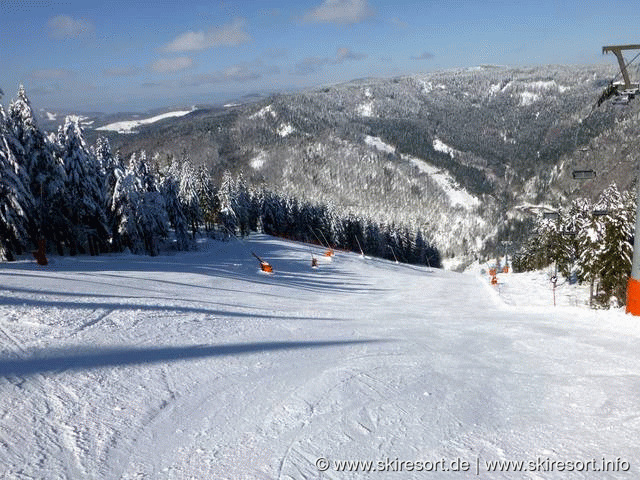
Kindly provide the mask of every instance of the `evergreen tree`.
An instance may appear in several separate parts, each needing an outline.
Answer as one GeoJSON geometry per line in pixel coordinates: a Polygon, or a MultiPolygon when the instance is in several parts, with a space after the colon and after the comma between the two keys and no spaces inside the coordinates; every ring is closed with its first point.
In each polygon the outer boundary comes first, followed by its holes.
{"type": "Polygon", "coordinates": [[[0,259],[13,260],[15,254],[20,254],[27,247],[28,239],[29,215],[33,215],[34,201],[28,186],[28,178],[24,167],[18,163],[7,141],[8,133],[5,112],[0,104],[0,259]]]}
{"type": "Polygon", "coordinates": [[[6,138],[9,147],[20,167],[24,169],[29,180],[28,188],[35,202],[33,214],[29,216],[29,235],[34,246],[41,237],[59,243],[66,237],[65,233],[69,227],[69,219],[65,218],[64,198],[65,170],[59,158],[54,154],[55,146],[38,128],[30,103],[23,86],[20,86],[16,100],[10,105],[6,120],[8,134],[6,138]]]}
{"type": "Polygon", "coordinates": [[[113,234],[118,244],[130,248],[133,252],[146,252],[151,255],[158,255],[158,240],[167,236],[167,226],[168,220],[164,202],[157,184],[157,180],[148,167],[144,153],[138,156],[132,155],[129,165],[123,174],[117,180],[112,204],[117,220],[117,227],[113,234]]]}
{"type": "Polygon", "coordinates": [[[625,303],[627,281],[631,271],[631,263],[633,251],[633,246],[631,241],[634,212],[631,197],[623,198],[614,183],[604,191],[600,200],[597,205],[598,210],[609,212],[603,217],[603,242],[599,250],[600,286],[602,293],[599,299],[601,304],[607,306],[613,303],[619,305],[625,303]]]}
{"type": "Polygon", "coordinates": [[[251,221],[250,216],[250,196],[248,188],[242,175],[239,175],[236,179],[233,186],[232,203],[232,208],[236,216],[238,228],[241,236],[247,236],[250,232],[250,225],[251,221]]]}
{"type": "Polygon", "coordinates": [[[162,179],[160,185],[160,191],[163,197],[169,222],[174,231],[178,250],[187,250],[190,246],[188,231],[188,221],[184,211],[184,207],[179,196],[179,184],[175,177],[169,173],[173,170],[169,168],[162,179]]]}
{"type": "MultiPolygon", "coordinates": [[[[114,217],[115,211],[112,204],[116,185],[118,178],[122,177],[126,169],[118,152],[112,154],[110,145],[108,139],[99,136],[92,151],[100,167],[101,177],[101,185],[103,190],[104,200],[104,208],[109,232],[114,232],[117,228],[118,219],[114,217]]],[[[111,248],[117,251],[120,247],[113,241],[117,236],[111,236],[112,241],[111,248]]]]}
{"type": "Polygon", "coordinates": [[[186,220],[191,229],[192,237],[195,237],[202,219],[202,213],[198,191],[201,190],[198,184],[199,179],[196,174],[196,171],[188,158],[182,162],[182,166],[179,178],[179,197],[183,207],[183,212],[186,220]]]}
{"type": "Polygon", "coordinates": [[[60,127],[58,135],[59,153],[66,172],[65,193],[66,218],[70,219],[70,231],[68,237],[72,255],[78,250],[83,251],[86,244],[92,254],[97,253],[98,245],[102,243],[107,239],[109,230],[105,213],[106,200],[101,167],[98,160],[88,148],[84,140],[78,117],[66,117],[64,126],[60,127]]]}
{"type": "Polygon", "coordinates": [[[216,220],[216,216],[219,209],[218,207],[216,194],[211,175],[205,165],[200,165],[197,170],[196,174],[197,178],[197,195],[199,200],[200,210],[206,231],[211,231],[216,220]]]}
{"type": "Polygon", "coordinates": [[[225,171],[222,180],[217,196],[220,209],[218,216],[219,221],[224,230],[223,236],[231,235],[235,235],[239,225],[238,219],[233,207],[235,202],[235,183],[229,171],[225,171]]]}

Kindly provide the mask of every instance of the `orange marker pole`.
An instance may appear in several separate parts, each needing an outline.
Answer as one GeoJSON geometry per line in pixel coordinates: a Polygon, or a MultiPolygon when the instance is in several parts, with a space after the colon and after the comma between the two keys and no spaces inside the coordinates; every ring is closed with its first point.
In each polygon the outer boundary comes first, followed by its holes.
{"type": "Polygon", "coordinates": [[[638,188],[639,195],[637,200],[635,233],[634,238],[634,245],[632,265],[631,276],[628,281],[627,292],[626,312],[636,316],[640,316],[640,182],[638,188]]]}

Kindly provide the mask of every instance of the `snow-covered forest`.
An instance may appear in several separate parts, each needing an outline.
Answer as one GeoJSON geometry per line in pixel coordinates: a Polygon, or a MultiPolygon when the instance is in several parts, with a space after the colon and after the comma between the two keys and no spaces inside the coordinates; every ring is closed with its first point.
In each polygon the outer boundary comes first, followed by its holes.
{"type": "MultiPolygon", "coordinates": [[[[316,203],[335,205],[341,211],[390,223],[401,223],[424,233],[426,239],[440,249],[444,257],[491,256],[505,239],[519,244],[527,238],[532,219],[521,207],[531,204],[561,204],[579,196],[595,199],[613,180],[624,190],[635,175],[640,106],[631,104],[624,108],[607,103],[594,110],[594,104],[617,71],[609,66],[554,66],[516,67],[484,66],[390,78],[369,78],[295,92],[273,94],[263,98],[242,99],[224,106],[200,106],[182,116],[138,125],[125,133],[97,129],[109,127],[116,120],[140,121],[139,117],[91,118],[87,139],[103,135],[126,157],[142,150],[157,152],[162,162],[170,163],[187,151],[194,165],[206,164],[218,183],[227,169],[234,174],[242,173],[249,187],[265,185],[281,194],[316,203]],[[578,185],[571,175],[574,168],[597,167],[598,178],[578,185]]],[[[188,109],[181,107],[172,114],[183,113],[188,109]]]]}
{"type": "Polygon", "coordinates": [[[559,274],[572,281],[588,282],[591,290],[591,303],[603,306],[617,306],[625,303],[627,282],[630,274],[633,249],[633,235],[635,222],[636,196],[628,191],[620,192],[614,182],[604,191],[595,203],[583,197],[573,200],[569,206],[552,212],[541,213],[537,220],[533,235],[514,259],[515,271],[539,270],[555,263],[559,274]]]}
{"type": "Polygon", "coordinates": [[[0,104],[0,257],[9,261],[43,241],[60,255],[83,253],[97,254],[128,249],[135,253],[157,254],[162,244],[178,250],[189,250],[200,231],[216,236],[247,235],[251,230],[311,242],[326,242],[332,246],[412,263],[440,266],[440,254],[419,228],[381,222],[371,217],[340,214],[328,205],[297,200],[296,196],[277,194],[265,188],[250,188],[240,175],[225,174],[217,185],[205,165],[193,166],[186,151],[182,157],[162,166],[157,154],[149,158],[144,150],[131,153],[126,160],[112,150],[106,138],[98,137],[93,146],[86,143],[78,117],[68,116],[56,133],[47,134],[39,128],[27,95],[22,87],[7,111],[0,104]]]}

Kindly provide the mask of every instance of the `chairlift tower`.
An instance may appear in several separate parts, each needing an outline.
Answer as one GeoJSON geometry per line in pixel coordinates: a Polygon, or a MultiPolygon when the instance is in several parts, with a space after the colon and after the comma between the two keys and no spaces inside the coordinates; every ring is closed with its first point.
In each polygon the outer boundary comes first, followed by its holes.
{"type": "Polygon", "coordinates": [[[639,91],[640,86],[637,82],[635,83],[631,82],[627,68],[631,62],[627,63],[626,64],[622,52],[626,50],[640,50],[640,44],[634,44],[632,45],[624,45],[606,46],[602,47],[603,54],[610,53],[608,52],[614,53],[617,58],[619,65],[621,74],[623,78],[623,83],[619,84],[612,84],[615,85],[624,86],[624,90],[618,93],[625,95],[630,96],[631,100],[639,91]]]}
{"type": "MultiPolygon", "coordinates": [[[[627,103],[640,93],[640,84],[631,82],[627,68],[640,54],[639,52],[630,62],[625,63],[622,51],[633,50],[640,50],[640,44],[634,44],[632,45],[624,45],[604,46],[602,49],[603,54],[610,52],[616,54],[620,69],[620,73],[623,78],[623,83],[616,83],[612,82],[602,95],[598,101],[598,106],[611,96],[623,96],[627,103]],[[620,87],[625,88],[620,92],[620,87]]],[[[638,181],[638,193],[636,211],[636,219],[631,276],[628,281],[627,290],[627,297],[626,312],[636,316],[640,316],[640,181],[638,181]]]]}

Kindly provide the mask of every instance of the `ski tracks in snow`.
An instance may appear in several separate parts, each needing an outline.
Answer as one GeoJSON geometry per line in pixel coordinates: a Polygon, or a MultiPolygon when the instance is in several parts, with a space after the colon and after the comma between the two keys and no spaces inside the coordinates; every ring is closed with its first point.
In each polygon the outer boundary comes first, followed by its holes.
{"type": "MultiPolygon", "coordinates": [[[[390,457],[410,461],[460,457],[470,461],[477,455],[495,459],[520,460],[543,451],[558,456],[579,453],[586,459],[608,452],[639,463],[633,445],[639,434],[637,377],[640,361],[636,347],[640,329],[615,318],[604,321],[595,312],[576,320],[574,312],[506,309],[488,287],[474,277],[401,265],[341,253],[329,264],[308,272],[308,247],[260,236],[250,246],[274,262],[275,274],[266,278],[238,259],[248,256],[237,242],[216,245],[216,252],[199,252],[162,258],[62,259],[52,264],[61,274],[9,267],[0,272],[10,302],[0,308],[0,343],[6,359],[31,359],[53,350],[81,363],[72,370],[0,377],[0,477],[17,478],[173,479],[194,478],[283,480],[369,478],[366,473],[318,471],[316,459],[380,461],[390,457]],[[157,349],[172,351],[171,356],[150,358],[157,349]]],[[[424,474],[378,472],[381,478],[423,478],[424,474]]]]}

